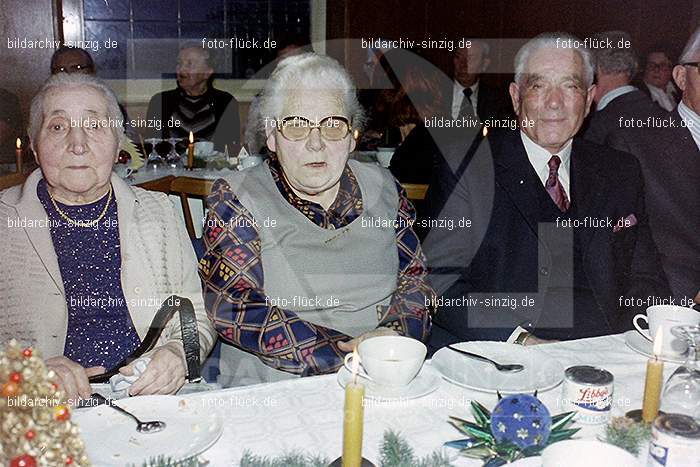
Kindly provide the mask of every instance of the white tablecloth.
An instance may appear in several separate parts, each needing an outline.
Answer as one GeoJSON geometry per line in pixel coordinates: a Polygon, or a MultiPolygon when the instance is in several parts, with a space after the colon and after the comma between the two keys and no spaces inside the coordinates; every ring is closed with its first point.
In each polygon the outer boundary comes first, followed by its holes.
{"type": "MultiPolygon", "coordinates": [[[[334,459],[341,453],[342,437],[342,413],[344,392],[337,382],[335,374],[246,387],[229,389],[187,396],[195,402],[209,407],[225,417],[223,436],[202,457],[216,466],[237,466],[245,449],[261,455],[279,455],[286,451],[300,449],[334,459]]],[[[469,402],[474,398],[490,409],[497,403],[497,396],[461,388],[443,380],[439,389],[424,398],[400,402],[368,403],[365,409],[365,421],[363,455],[374,463],[378,462],[378,448],[386,429],[399,430],[413,446],[416,455],[423,456],[440,448],[446,440],[465,438],[447,422],[449,414],[472,420],[469,402]]],[[[623,335],[616,335],[544,345],[539,348],[553,358],[558,359],[565,367],[581,364],[600,366],[612,372],[615,378],[613,416],[623,415],[628,410],[641,407],[646,358],[625,346],[623,335]]],[[[553,415],[565,411],[558,403],[562,390],[561,385],[538,395],[553,415]]],[[[602,432],[604,425],[590,426],[578,425],[584,428],[577,436],[592,439],[602,432]]],[[[454,465],[481,465],[480,461],[461,458],[454,465]]],[[[666,364],[665,373],[666,378],[675,369],[676,365],[666,364]]],[[[646,451],[639,457],[646,460],[646,451]]]]}

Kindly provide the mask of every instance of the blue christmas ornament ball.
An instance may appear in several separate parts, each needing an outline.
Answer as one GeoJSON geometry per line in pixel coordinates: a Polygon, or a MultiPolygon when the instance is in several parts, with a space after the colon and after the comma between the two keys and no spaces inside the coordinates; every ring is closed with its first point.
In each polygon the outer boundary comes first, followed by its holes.
{"type": "Polygon", "coordinates": [[[510,442],[522,449],[534,446],[543,446],[548,440],[551,430],[552,419],[548,409],[539,399],[530,395],[522,394],[506,396],[500,400],[492,412],[491,423],[491,430],[496,442],[510,442]]]}

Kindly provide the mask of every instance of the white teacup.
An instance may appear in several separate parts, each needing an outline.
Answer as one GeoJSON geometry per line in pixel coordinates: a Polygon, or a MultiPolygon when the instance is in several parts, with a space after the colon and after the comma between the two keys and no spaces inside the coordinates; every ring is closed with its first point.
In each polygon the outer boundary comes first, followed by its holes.
{"type": "MultiPolygon", "coordinates": [[[[411,338],[400,336],[378,336],[362,341],[357,349],[360,359],[360,367],[357,375],[381,385],[394,387],[408,385],[415,377],[421,368],[427,352],[426,346],[421,342],[411,338]]],[[[345,356],[345,367],[352,372],[352,353],[345,356]]]]}
{"type": "Polygon", "coordinates": [[[253,167],[261,164],[263,159],[259,156],[250,156],[243,158],[239,159],[239,169],[244,169],[253,167]]]}
{"type": "Polygon", "coordinates": [[[671,329],[676,326],[689,325],[700,325],[700,313],[690,308],[672,305],[656,305],[647,308],[646,315],[640,314],[635,315],[633,319],[633,323],[636,329],[643,337],[652,342],[660,326],[662,327],[662,354],[679,356],[684,354],[687,349],[687,343],[683,340],[678,338],[672,334],[671,329]],[[638,322],[640,320],[646,321],[649,329],[643,329],[638,322]]]}
{"type": "Polygon", "coordinates": [[[213,153],[214,149],[214,143],[210,141],[199,141],[194,143],[195,154],[200,157],[205,157],[209,156],[213,153]]]}

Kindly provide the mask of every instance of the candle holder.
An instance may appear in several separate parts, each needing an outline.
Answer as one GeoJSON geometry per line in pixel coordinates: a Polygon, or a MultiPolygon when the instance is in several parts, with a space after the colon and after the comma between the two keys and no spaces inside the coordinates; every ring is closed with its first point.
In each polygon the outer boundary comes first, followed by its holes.
{"type": "MultiPolygon", "coordinates": [[[[334,460],[328,467],[342,467],[342,456],[334,460]]],[[[361,463],[361,467],[377,467],[371,462],[363,457],[361,463]]]]}
{"type": "MultiPolygon", "coordinates": [[[[640,423],[642,422],[642,408],[638,409],[631,410],[625,413],[625,417],[631,419],[635,422],[640,423]]],[[[665,412],[659,410],[657,416],[661,415],[665,415],[665,412]]]]}

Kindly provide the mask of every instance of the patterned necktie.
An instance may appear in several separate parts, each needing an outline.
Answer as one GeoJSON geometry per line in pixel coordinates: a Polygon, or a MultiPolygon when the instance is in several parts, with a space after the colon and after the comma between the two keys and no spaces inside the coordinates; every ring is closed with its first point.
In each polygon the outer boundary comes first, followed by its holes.
{"type": "Polygon", "coordinates": [[[569,200],[562,186],[558,177],[558,170],[562,161],[557,155],[553,155],[548,163],[549,169],[549,175],[545,183],[545,187],[552,200],[562,212],[567,211],[570,205],[569,200]]]}
{"type": "Polygon", "coordinates": [[[472,92],[471,88],[465,88],[463,91],[463,98],[458,115],[458,118],[473,118],[475,115],[474,109],[470,99],[472,92]]]}

